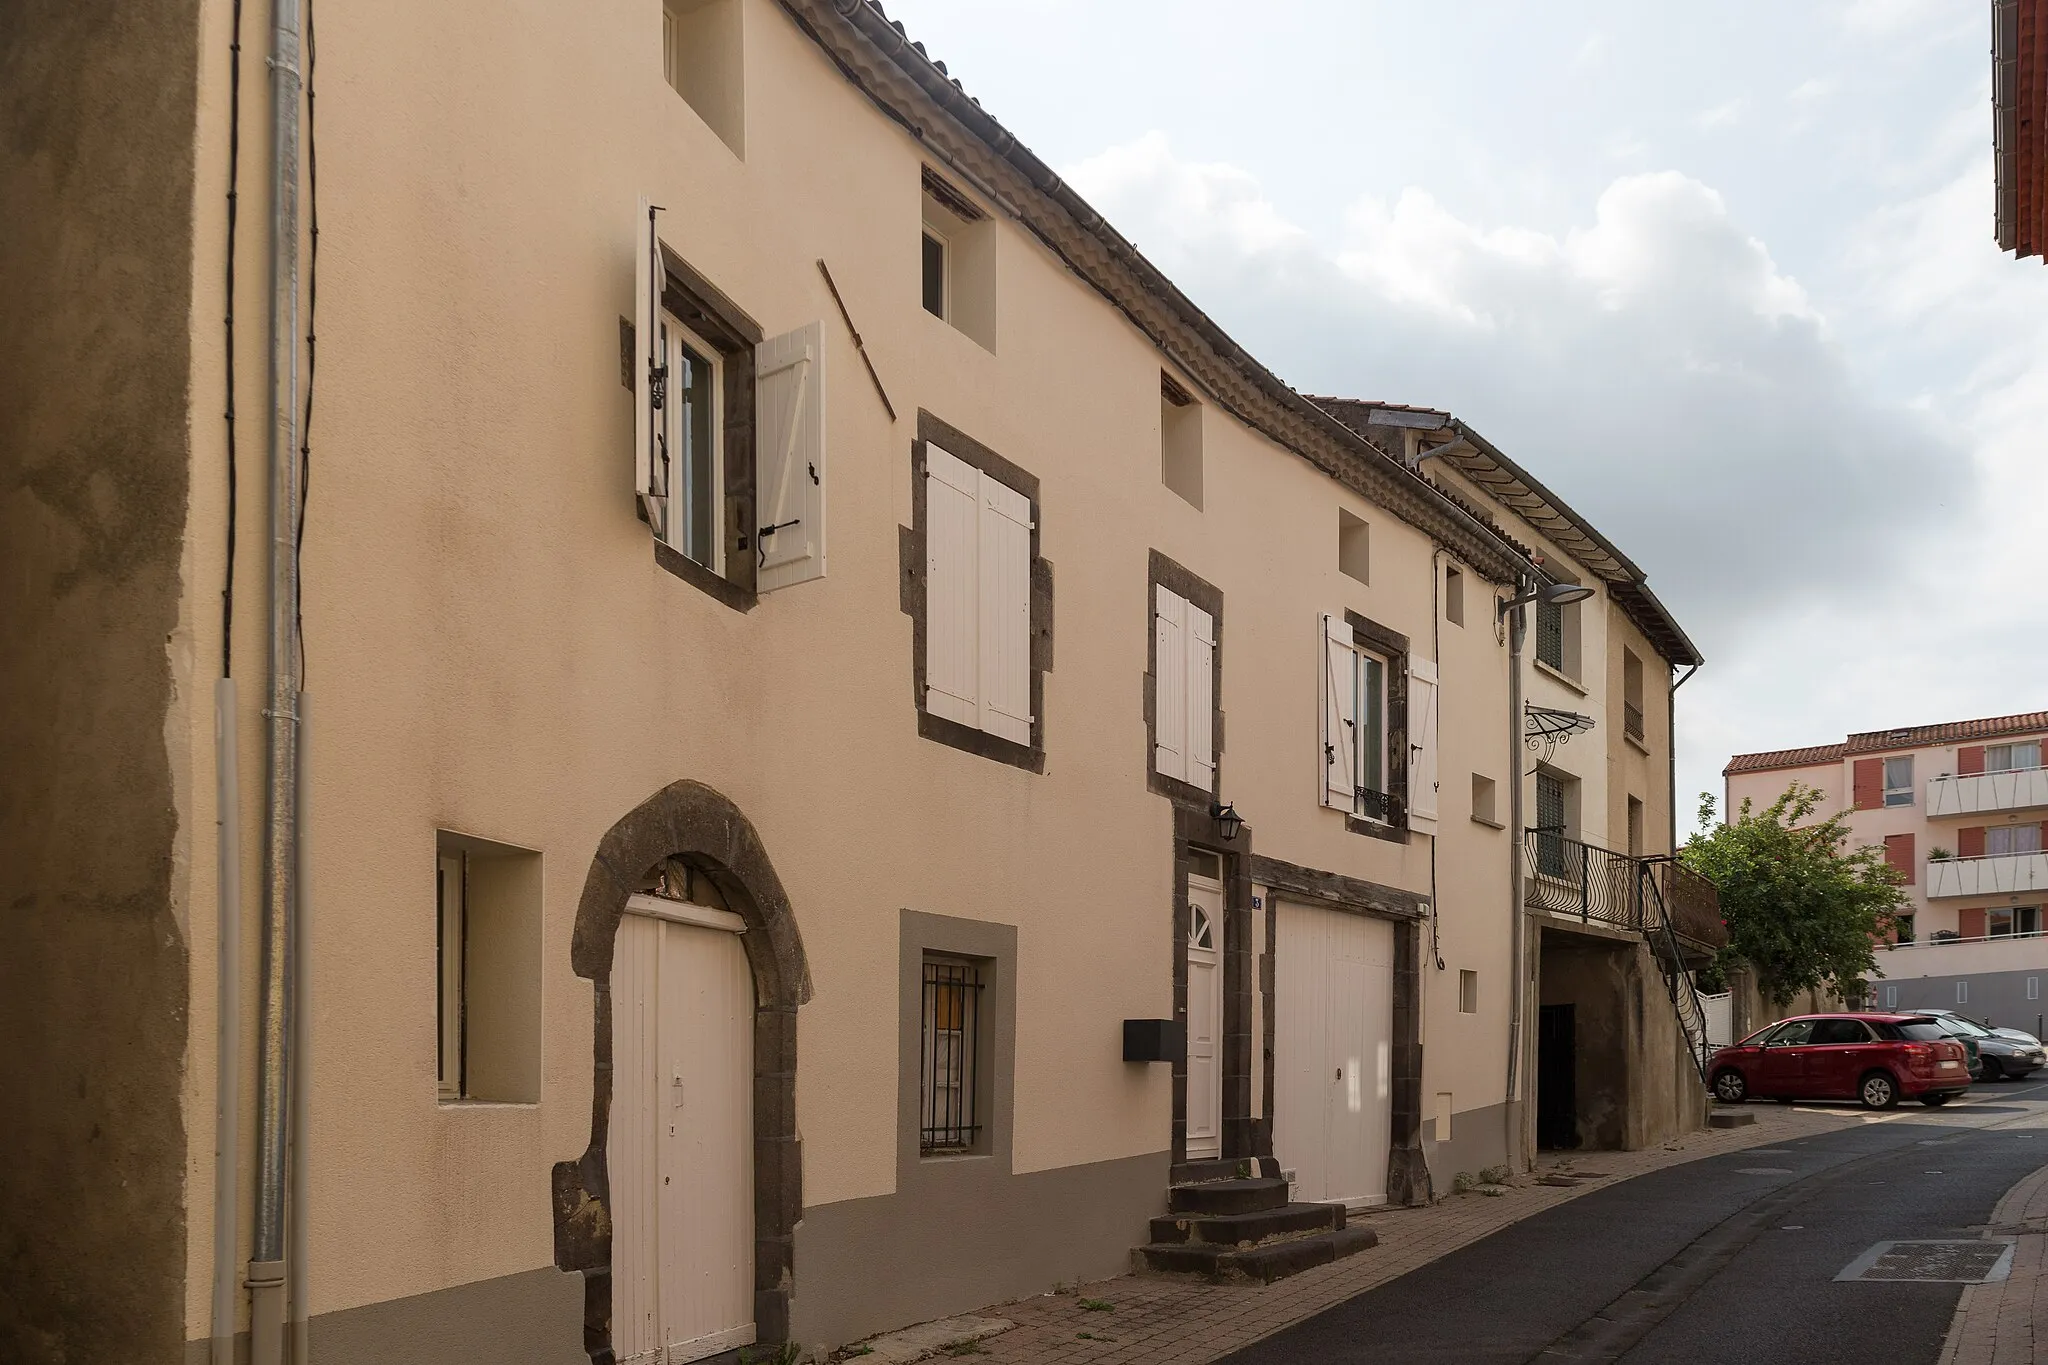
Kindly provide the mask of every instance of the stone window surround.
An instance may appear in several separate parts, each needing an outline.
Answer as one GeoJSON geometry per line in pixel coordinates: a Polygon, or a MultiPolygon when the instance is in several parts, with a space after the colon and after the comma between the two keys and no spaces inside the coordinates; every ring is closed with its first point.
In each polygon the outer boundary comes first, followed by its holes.
{"type": "MultiPolygon", "coordinates": [[[[755,510],[755,347],[763,338],[762,328],[715,286],[664,248],[663,307],[720,353],[723,415],[720,433],[723,485],[719,532],[725,570],[722,574],[696,562],[662,540],[654,540],[656,565],[736,611],[749,612],[758,602],[755,510]]],[[[640,363],[637,350],[629,364],[640,363]]]]}
{"type": "Polygon", "coordinates": [[[971,1167],[992,1165],[999,1174],[1011,1175],[1014,1125],[1015,991],[1018,934],[1015,926],[913,911],[900,910],[899,945],[899,985],[897,1194],[902,1195],[939,1194],[933,1184],[969,1178],[971,1167]],[[922,966],[926,953],[972,959],[982,965],[985,978],[978,1006],[977,1113],[985,1129],[968,1153],[927,1156],[921,1150],[922,966]]]}
{"type": "Polygon", "coordinates": [[[569,947],[572,970],[594,985],[592,1123],[588,1147],[578,1159],[555,1163],[551,1175],[556,1267],[583,1273],[585,1282],[584,1346],[594,1363],[612,1360],[611,1201],[606,1155],[612,1092],[613,1031],[610,977],[617,930],[628,897],[649,870],[666,861],[680,862],[707,879],[747,925],[740,939],[754,980],[753,1098],[755,1321],[758,1342],[772,1344],[787,1340],[794,1266],[794,1230],[802,1212],[802,1166],[795,1107],[797,1011],[813,994],[807,960],[791,905],[756,830],[730,799],[702,784],[684,779],[653,794],[612,826],[599,841],[581,894],[569,947]]]}
{"type": "Polygon", "coordinates": [[[1432,912],[1429,896],[1338,874],[1307,868],[1268,856],[1249,856],[1249,880],[1265,888],[1263,951],[1258,963],[1259,988],[1263,997],[1263,1078],[1262,1095],[1264,1155],[1271,1155],[1271,1119],[1275,1106],[1277,899],[1282,896],[1295,903],[1392,921],[1394,943],[1391,1067],[1391,1103],[1388,1184],[1389,1203],[1404,1206],[1428,1205],[1433,1196],[1431,1179],[1421,1144],[1423,1061],[1421,1041],[1421,978],[1423,920],[1432,912]]]}
{"type": "Polygon", "coordinates": [[[921,408],[918,414],[918,435],[911,448],[913,525],[899,528],[900,608],[913,622],[913,697],[920,736],[1035,773],[1045,772],[1044,675],[1053,669],[1053,569],[1041,555],[1042,510],[1038,478],[921,408]],[[945,451],[1030,499],[1032,517],[1030,579],[1030,670],[1031,740],[1027,746],[931,713],[926,709],[927,629],[926,602],[926,442],[937,442],[945,451]]]}
{"type": "Polygon", "coordinates": [[[1402,844],[1409,842],[1408,799],[1409,746],[1408,739],[1408,664],[1411,645],[1408,637],[1348,609],[1344,614],[1355,644],[1387,659],[1386,702],[1387,793],[1393,800],[1392,820],[1383,823],[1346,814],[1346,828],[1354,833],[1402,844]]]}
{"type": "Polygon", "coordinates": [[[1148,577],[1145,599],[1144,627],[1147,644],[1147,669],[1143,681],[1142,705],[1145,728],[1145,762],[1148,789],[1178,802],[1197,806],[1205,816],[1221,788],[1224,741],[1224,713],[1222,707],[1224,636],[1222,591],[1156,550],[1148,551],[1148,577]],[[1206,791],[1190,783],[1158,774],[1156,714],[1157,678],[1156,588],[1163,586],[1210,615],[1215,636],[1212,657],[1212,752],[1214,768],[1212,789],[1206,791]]]}

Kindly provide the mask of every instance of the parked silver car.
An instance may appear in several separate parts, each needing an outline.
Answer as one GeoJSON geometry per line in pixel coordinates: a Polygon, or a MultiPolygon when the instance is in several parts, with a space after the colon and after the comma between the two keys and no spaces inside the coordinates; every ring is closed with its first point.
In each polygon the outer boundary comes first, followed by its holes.
{"type": "Polygon", "coordinates": [[[1988,1082],[2004,1079],[2021,1079],[2048,1064],[2048,1053],[2038,1039],[2014,1029],[1992,1029],[1952,1010],[1937,1009],[1918,1012],[1936,1020],[1953,1033],[1974,1039],[1981,1059],[1981,1079],[1988,1082]]]}

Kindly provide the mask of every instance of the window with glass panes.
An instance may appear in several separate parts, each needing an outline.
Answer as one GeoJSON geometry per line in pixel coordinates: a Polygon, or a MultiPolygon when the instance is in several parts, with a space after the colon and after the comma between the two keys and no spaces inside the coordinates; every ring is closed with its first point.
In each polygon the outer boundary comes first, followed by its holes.
{"type": "Polygon", "coordinates": [[[1567,870],[1564,841],[1568,816],[1566,791],[1563,779],[1540,770],[1536,775],[1537,857],[1539,873],[1556,876],[1566,875],[1567,870]]]}
{"type": "Polygon", "coordinates": [[[1984,768],[1986,772],[2012,771],[2037,768],[2041,766],[2042,743],[2037,741],[1985,746],[1984,768]]]}
{"type": "Polygon", "coordinates": [[[668,453],[674,519],[669,542],[687,558],[718,571],[720,474],[718,431],[718,365],[713,348],[703,343],[671,316],[663,314],[660,341],[668,376],[663,439],[668,453]]]}
{"type": "Polygon", "coordinates": [[[1908,806],[1913,804],[1913,758],[1909,755],[1885,758],[1883,766],[1884,794],[1883,803],[1887,806],[1908,806]]]}
{"type": "Polygon", "coordinates": [[[977,1106],[980,1000],[983,985],[981,967],[972,961],[928,956],[923,961],[922,1010],[920,1151],[926,1155],[970,1151],[985,1124],[977,1106]]]}
{"type": "Polygon", "coordinates": [[[2042,830],[2040,824],[1993,826],[1985,829],[1985,856],[2007,856],[2039,852],[2042,848],[2042,830]]]}
{"type": "Polygon", "coordinates": [[[1357,691],[1355,711],[1357,718],[1357,767],[1358,804],[1356,813],[1367,818],[1384,821],[1392,817],[1387,791],[1386,718],[1387,665],[1384,659],[1359,650],[1354,678],[1357,691]]]}

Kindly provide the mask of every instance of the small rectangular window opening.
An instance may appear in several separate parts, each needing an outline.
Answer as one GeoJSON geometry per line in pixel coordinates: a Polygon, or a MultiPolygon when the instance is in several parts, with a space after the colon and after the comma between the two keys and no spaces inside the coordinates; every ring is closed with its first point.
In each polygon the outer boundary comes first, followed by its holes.
{"type": "Polygon", "coordinates": [[[1189,873],[1216,881],[1220,881],[1222,876],[1221,855],[1212,851],[1193,849],[1188,852],[1189,873]]]}
{"type": "Polygon", "coordinates": [[[1462,626],[1464,622],[1463,573],[1455,567],[1446,565],[1444,587],[1444,618],[1451,623],[1462,626]]]}
{"type": "Polygon", "coordinates": [[[972,1151],[985,1123],[979,1111],[981,996],[984,984],[981,966],[969,961],[928,956],[923,961],[921,1044],[921,1104],[920,1151],[926,1156],[972,1151]]]}
{"type": "Polygon", "coordinates": [[[1454,1092],[1438,1092],[1436,1096],[1435,1115],[1435,1140],[1440,1143],[1449,1142],[1452,1138],[1452,1131],[1454,1092]]]}
{"type": "Polygon", "coordinates": [[[1494,779],[1474,773],[1471,777],[1472,795],[1472,818],[1485,823],[1498,825],[1499,821],[1496,812],[1496,783],[1494,779]]]}
{"type": "Polygon", "coordinates": [[[436,873],[437,1087],[441,1101],[538,1102],[541,1052],[541,854],[468,836],[442,833],[438,838],[436,873]]]}
{"type": "Polygon", "coordinates": [[[1885,989],[1885,1004],[1888,1009],[1896,1008],[1898,999],[1898,987],[1888,985],[1885,989]]]}
{"type": "Polygon", "coordinates": [[[662,30],[664,79],[735,155],[744,158],[743,19],[741,0],[664,0],[662,30]]]}
{"type": "Polygon", "coordinates": [[[1632,651],[1624,649],[1624,729],[1627,736],[1641,742],[1645,737],[1644,694],[1644,670],[1642,660],[1632,651]]]}
{"type": "Polygon", "coordinates": [[[1956,994],[1956,1003],[1961,1004],[1967,1003],[1968,997],[1968,982],[1964,980],[1957,983],[1956,994]]]}
{"type": "Polygon", "coordinates": [[[2031,976],[2026,979],[2026,999],[2031,1000],[2039,1000],[2039,978],[2031,976]]]}
{"type": "Polygon", "coordinates": [[[1368,523],[1340,507],[1338,511],[1338,558],[1340,571],[1362,584],[1370,584],[1370,532],[1368,523]]]}
{"type": "Polygon", "coordinates": [[[1474,970],[1461,970],[1459,976],[1458,1008],[1460,1013],[1476,1013],[1478,1006],[1478,973],[1474,970]]]}
{"type": "Polygon", "coordinates": [[[922,302],[925,310],[941,320],[947,319],[947,261],[945,239],[928,227],[924,232],[922,242],[922,302]]]}
{"type": "Polygon", "coordinates": [[[1197,509],[1203,506],[1203,468],[1202,409],[1189,392],[1169,375],[1161,371],[1161,462],[1162,480],[1168,488],[1197,509]]]}

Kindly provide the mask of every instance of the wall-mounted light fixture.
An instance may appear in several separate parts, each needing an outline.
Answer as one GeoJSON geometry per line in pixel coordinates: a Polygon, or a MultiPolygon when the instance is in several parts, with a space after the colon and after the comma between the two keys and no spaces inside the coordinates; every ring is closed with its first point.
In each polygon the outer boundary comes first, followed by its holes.
{"type": "Polygon", "coordinates": [[[1594,589],[1585,585],[1569,583],[1556,583],[1510,598],[1497,600],[1497,617],[1503,617],[1511,610],[1535,602],[1551,605],[1563,605],[1582,601],[1594,596],[1594,589]]]}
{"type": "Polygon", "coordinates": [[[1226,841],[1234,841],[1243,827],[1243,822],[1231,803],[1212,803],[1211,818],[1217,822],[1221,836],[1226,841]]]}

